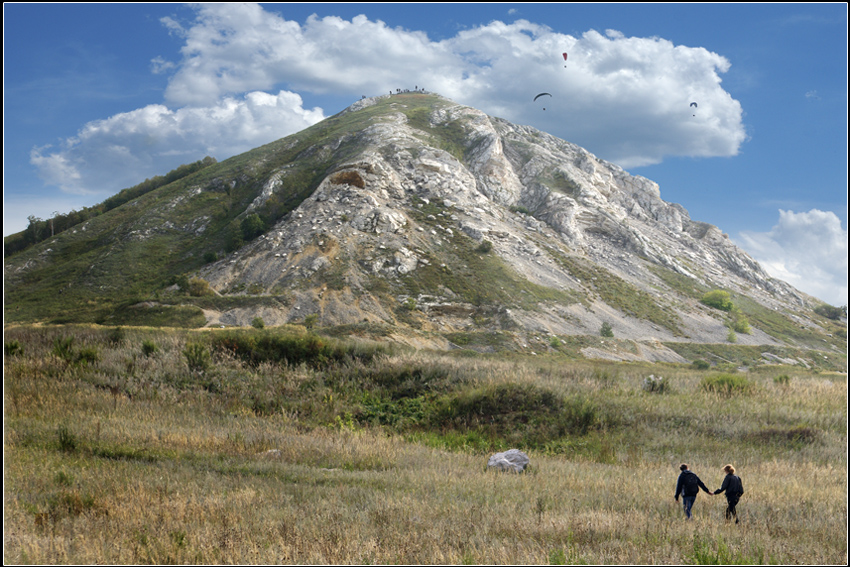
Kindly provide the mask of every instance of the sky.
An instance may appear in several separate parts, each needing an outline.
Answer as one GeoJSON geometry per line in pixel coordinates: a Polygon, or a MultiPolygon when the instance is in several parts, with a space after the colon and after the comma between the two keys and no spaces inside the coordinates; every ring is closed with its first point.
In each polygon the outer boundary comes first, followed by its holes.
{"type": "Polygon", "coordinates": [[[847,305],[847,7],[845,3],[662,4],[488,3],[383,3],[223,4],[4,4],[4,236],[26,229],[30,215],[43,219],[100,202],[124,188],[209,155],[220,161],[303,129],[346,108],[360,98],[420,87],[518,124],[530,125],[583,147],[595,155],[658,183],[663,200],[683,205],[693,219],[719,227],[770,274],[834,306],[847,305]],[[533,100],[542,91],[552,95],[533,100]]]}

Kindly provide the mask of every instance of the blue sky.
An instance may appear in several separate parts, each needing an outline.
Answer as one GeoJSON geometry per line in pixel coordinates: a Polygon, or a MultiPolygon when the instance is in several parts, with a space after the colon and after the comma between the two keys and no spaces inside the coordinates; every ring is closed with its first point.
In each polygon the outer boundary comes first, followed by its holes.
{"type": "Polygon", "coordinates": [[[717,225],[773,275],[833,305],[847,305],[847,7],[845,3],[751,4],[253,4],[97,4],[4,4],[4,236],[24,229],[29,215],[45,218],[99,202],[122,189],[208,155],[223,159],[300,130],[347,107],[362,96],[386,94],[395,89],[422,87],[516,123],[528,124],[585,147],[594,154],[659,183],[663,200],[683,204],[693,219],[717,225]],[[544,107],[531,99],[543,90],[553,94],[544,107]]]}

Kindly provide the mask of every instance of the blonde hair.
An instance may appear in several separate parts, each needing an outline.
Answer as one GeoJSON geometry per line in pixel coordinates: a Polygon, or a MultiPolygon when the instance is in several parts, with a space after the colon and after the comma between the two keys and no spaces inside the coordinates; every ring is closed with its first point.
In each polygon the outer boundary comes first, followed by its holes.
{"type": "Polygon", "coordinates": [[[735,469],[733,465],[729,464],[728,464],[722,469],[729,474],[733,474],[735,473],[735,469]]]}

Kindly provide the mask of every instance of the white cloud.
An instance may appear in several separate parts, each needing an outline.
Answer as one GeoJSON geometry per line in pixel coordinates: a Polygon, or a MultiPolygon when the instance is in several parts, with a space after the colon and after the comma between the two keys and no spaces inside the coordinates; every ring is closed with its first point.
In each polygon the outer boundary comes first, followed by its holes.
{"type": "Polygon", "coordinates": [[[61,149],[35,148],[31,153],[31,162],[38,167],[43,179],[69,193],[106,192],[110,194],[154,175],[163,174],[180,164],[198,160],[207,155],[219,158],[235,155],[305,128],[323,119],[324,115],[319,109],[305,110],[300,95],[282,91],[275,95],[259,92],[246,93],[242,98],[226,97],[209,107],[188,107],[175,110],[156,104],[86,124],[76,136],[65,141],[61,149]]]}
{"type": "Polygon", "coordinates": [[[772,276],[787,282],[802,291],[836,306],[846,305],[848,296],[847,277],[848,233],[841,226],[840,219],[833,213],[814,209],[808,212],[800,213],[781,210],[778,224],[766,233],[740,232],[741,246],[772,276]]]}
{"type": "Polygon", "coordinates": [[[78,135],[54,149],[34,148],[31,160],[46,181],[69,191],[113,191],[207,154],[222,159],[295,132],[323,118],[322,109],[304,110],[299,92],[359,98],[417,86],[521,124],[529,124],[580,145],[603,158],[628,168],[660,162],[666,156],[734,156],[745,137],[740,104],[721,88],[719,74],[730,68],[727,59],[698,47],[677,46],[664,39],[627,37],[617,31],[588,31],[579,38],[554,32],[550,28],[522,20],[510,24],[494,21],[441,41],[431,41],[425,32],[395,28],[361,15],[348,20],[337,17],[310,17],[301,25],[252,4],[223,3],[195,6],[196,20],[184,24],[165,17],[161,23],[185,42],[176,64],[162,56],[151,60],[151,72],[172,73],[162,102],[85,125],[78,135]],[[553,95],[544,105],[532,103],[533,96],[545,90],[553,95]],[[689,102],[697,101],[700,107],[693,113],[689,102]],[[565,68],[562,52],[571,54],[565,68]]]}
{"type": "Polygon", "coordinates": [[[253,5],[215,4],[199,8],[197,21],[188,30],[183,62],[167,88],[166,99],[173,104],[208,104],[224,94],[249,90],[265,90],[283,82],[296,91],[382,94],[396,89],[418,86],[514,121],[531,124],[590,149],[599,156],[628,167],[658,163],[666,156],[734,156],[745,139],[741,105],[722,89],[720,75],[730,68],[728,59],[699,47],[677,46],[665,39],[627,37],[616,31],[590,31],[577,38],[522,20],[509,24],[497,21],[461,33],[448,40],[433,42],[423,32],[391,27],[360,15],[348,21],[335,17],[310,17],[303,26],[253,5]],[[542,90],[554,94],[545,112],[530,101],[542,90]],[[698,112],[690,112],[691,101],[699,101],[698,112]],[[570,52],[566,70],[561,54],[570,52]]]}

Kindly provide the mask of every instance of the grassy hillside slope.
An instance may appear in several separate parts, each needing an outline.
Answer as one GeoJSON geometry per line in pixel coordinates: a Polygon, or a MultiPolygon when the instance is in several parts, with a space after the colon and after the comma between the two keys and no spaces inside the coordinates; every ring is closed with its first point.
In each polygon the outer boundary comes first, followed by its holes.
{"type": "Polygon", "coordinates": [[[54,563],[517,563],[847,563],[847,376],[779,366],[755,368],[746,374],[695,370],[687,366],[598,363],[543,357],[450,356],[388,349],[372,343],[340,342],[295,328],[258,331],[179,331],[61,326],[7,328],[4,364],[4,563],[54,563]],[[712,490],[720,486],[724,464],[735,463],[747,491],[738,507],[741,525],[725,524],[723,496],[699,496],[693,522],[685,522],[673,497],[679,462],[688,462],[712,490]],[[487,457],[494,451],[513,447],[527,451],[532,462],[523,475],[486,472],[487,457]]]}

